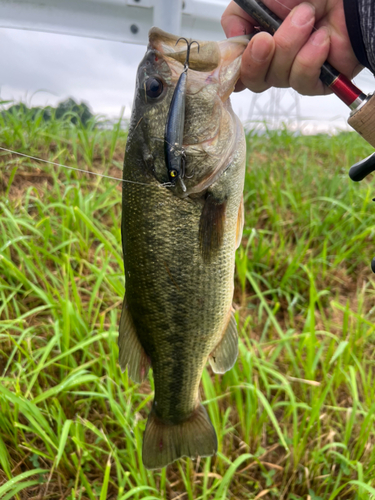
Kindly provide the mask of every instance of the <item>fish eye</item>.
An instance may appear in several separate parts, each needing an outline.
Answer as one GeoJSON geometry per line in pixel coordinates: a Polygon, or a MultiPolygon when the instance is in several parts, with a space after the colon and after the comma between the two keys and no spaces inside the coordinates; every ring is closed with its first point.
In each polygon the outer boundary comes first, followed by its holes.
{"type": "Polygon", "coordinates": [[[163,83],[159,78],[154,76],[155,77],[149,77],[145,83],[145,89],[146,95],[150,98],[156,98],[160,96],[163,90],[163,83]]]}

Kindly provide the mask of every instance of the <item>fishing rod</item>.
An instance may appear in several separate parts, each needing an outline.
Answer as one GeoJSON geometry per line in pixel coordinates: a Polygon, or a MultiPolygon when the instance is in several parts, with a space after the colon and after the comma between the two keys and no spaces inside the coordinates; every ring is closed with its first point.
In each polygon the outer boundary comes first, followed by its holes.
{"type": "MultiPolygon", "coordinates": [[[[375,97],[373,93],[366,95],[348,79],[326,61],[321,68],[320,80],[350,108],[351,112],[347,123],[355,130],[371,145],[375,148],[375,97]]],[[[242,9],[256,21],[257,21],[264,30],[273,35],[282,24],[282,20],[259,0],[234,0],[242,9]]],[[[353,165],[349,171],[349,177],[356,182],[363,180],[366,176],[375,171],[375,152],[373,154],[353,165]]],[[[375,274],[375,256],[371,263],[371,269],[375,274]]]]}

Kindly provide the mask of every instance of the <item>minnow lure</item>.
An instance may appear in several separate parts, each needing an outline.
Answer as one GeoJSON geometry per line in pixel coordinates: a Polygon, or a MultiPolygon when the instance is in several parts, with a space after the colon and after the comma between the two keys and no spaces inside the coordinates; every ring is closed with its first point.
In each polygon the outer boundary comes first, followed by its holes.
{"type": "Polygon", "coordinates": [[[177,40],[176,46],[181,39],[187,43],[187,52],[183,70],[180,76],[173,94],[169,110],[165,131],[164,143],[167,168],[170,182],[174,185],[178,179],[182,188],[185,193],[186,187],[183,179],[185,175],[185,153],[182,146],[183,140],[185,116],[186,89],[187,75],[187,71],[189,67],[189,61],[190,51],[192,44],[197,43],[199,53],[199,43],[195,41],[190,42],[185,38],[182,37],[177,40]]]}

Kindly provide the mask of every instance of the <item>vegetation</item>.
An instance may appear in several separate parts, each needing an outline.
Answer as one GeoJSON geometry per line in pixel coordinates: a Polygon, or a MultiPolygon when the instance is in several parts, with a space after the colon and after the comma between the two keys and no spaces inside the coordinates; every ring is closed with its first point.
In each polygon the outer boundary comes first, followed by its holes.
{"type": "Polygon", "coordinates": [[[28,108],[24,103],[14,104],[1,112],[5,120],[11,120],[12,116],[27,116],[29,120],[40,120],[45,121],[58,120],[62,119],[66,121],[69,119],[72,123],[76,124],[79,122],[83,125],[85,125],[94,118],[88,106],[84,102],[77,104],[74,99],[69,98],[64,101],[59,103],[56,108],[51,106],[41,107],[35,106],[37,107],[28,108]]]}
{"type": "MultiPolygon", "coordinates": [[[[48,165],[0,150],[0,497],[4,500],[30,498],[100,500],[150,499],[219,500],[228,498],[297,500],[369,499],[375,495],[375,360],[374,280],[369,265],[375,251],[372,241],[375,229],[372,178],[355,185],[347,176],[348,167],[371,150],[354,132],[334,136],[293,136],[285,131],[256,137],[248,133],[248,167],[245,190],[246,223],[242,245],[236,256],[235,305],[240,335],[240,356],[234,368],[223,376],[214,375],[207,366],[202,382],[202,396],[219,437],[219,451],[215,459],[181,460],[161,471],[146,471],[141,464],[141,441],[152,397],[152,376],[142,385],[133,384],[118,367],[117,328],[124,290],[123,266],[120,243],[121,183],[48,165]]],[[[12,114],[0,115],[0,146],[62,164],[120,177],[126,134],[117,122],[110,130],[97,126],[93,118],[85,125],[53,117],[47,122],[22,107],[12,114]]]]}

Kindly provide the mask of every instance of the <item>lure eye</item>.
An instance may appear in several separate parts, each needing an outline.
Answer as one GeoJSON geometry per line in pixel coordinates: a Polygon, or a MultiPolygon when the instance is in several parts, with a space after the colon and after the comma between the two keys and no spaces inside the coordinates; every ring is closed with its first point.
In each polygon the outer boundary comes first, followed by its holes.
{"type": "Polygon", "coordinates": [[[163,82],[157,77],[149,77],[145,83],[145,89],[146,93],[149,98],[156,98],[160,96],[163,90],[163,82]]]}
{"type": "Polygon", "coordinates": [[[170,176],[173,178],[177,177],[177,171],[175,170],[171,170],[170,172],[170,176]]]}

